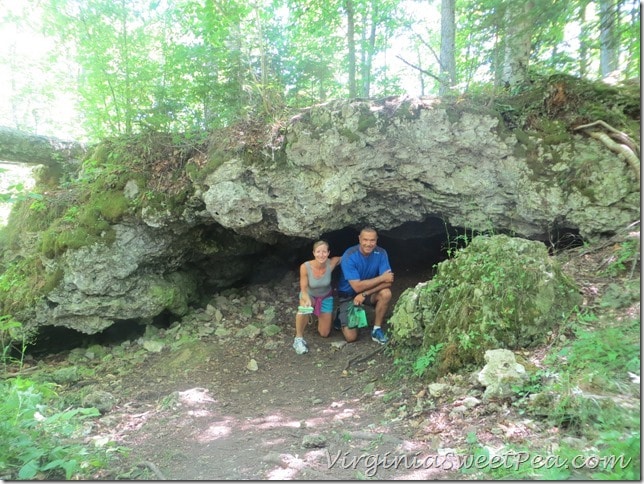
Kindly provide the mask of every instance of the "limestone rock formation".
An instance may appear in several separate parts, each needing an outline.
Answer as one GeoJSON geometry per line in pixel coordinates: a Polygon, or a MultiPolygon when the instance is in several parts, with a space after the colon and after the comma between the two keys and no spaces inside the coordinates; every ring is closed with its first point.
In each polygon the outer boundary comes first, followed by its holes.
{"type": "Polygon", "coordinates": [[[485,400],[496,398],[506,398],[513,395],[513,386],[519,386],[527,381],[529,377],[523,365],[517,362],[514,354],[510,351],[506,349],[486,350],[484,357],[486,364],[482,370],[478,373],[478,380],[486,389],[483,396],[485,400]]]}
{"type": "Polygon", "coordinates": [[[628,165],[598,143],[583,139],[581,134],[570,137],[569,142],[549,146],[536,137],[519,141],[514,133],[504,128],[497,112],[458,110],[437,100],[396,98],[377,103],[367,101],[333,102],[313,107],[291,121],[286,132],[285,159],[275,162],[266,154],[262,163],[248,164],[233,156],[206,179],[207,190],[202,194],[206,209],[215,221],[240,233],[260,238],[274,233],[313,238],[322,232],[365,223],[377,224],[380,229],[392,229],[407,221],[419,221],[429,216],[443,217],[456,227],[505,230],[527,238],[545,238],[554,227],[576,228],[583,236],[590,237],[625,226],[636,217],[638,203],[637,179],[628,165]],[[587,172],[583,180],[578,177],[582,165],[587,172]]]}
{"type": "Polygon", "coordinates": [[[46,326],[63,326],[91,334],[101,331],[117,321],[145,321],[164,313],[183,314],[202,292],[229,287],[281,262],[279,253],[289,253],[328,232],[368,224],[394,232],[410,223],[437,220],[454,227],[512,233],[519,237],[546,240],[553,231],[564,228],[590,238],[614,231],[639,218],[639,182],[627,164],[595,138],[586,137],[583,132],[568,132],[557,141],[547,140],[535,130],[523,131],[507,126],[499,112],[469,101],[401,98],[379,100],[332,101],[305,109],[263,140],[231,127],[227,143],[211,142],[211,146],[190,150],[170,136],[154,143],[148,135],[143,146],[129,145],[118,154],[119,141],[107,141],[86,158],[76,176],[82,183],[53,186],[50,175],[45,200],[35,209],[26,200],[9,226],[12,232],[4,253],[4,284],[0,284],[0,303],[3,314],[10,314],[30,329],[46,326]]]}

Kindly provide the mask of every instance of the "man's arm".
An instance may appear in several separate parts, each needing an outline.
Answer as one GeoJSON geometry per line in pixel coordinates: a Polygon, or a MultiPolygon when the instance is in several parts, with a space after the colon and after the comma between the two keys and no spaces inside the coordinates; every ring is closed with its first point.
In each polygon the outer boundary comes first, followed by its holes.
{"type": "Polygon", "coordinates": [[[355,292],[359,294],[367,291],[370,294],[386,287],[390,287],[393,283],[394,275],[392,271],[387,271],[381,275],[371,279],[361,280],[348,280],[349,283],[355,292]],[[383,288],[379,286],[383,284],[383,288]]]}

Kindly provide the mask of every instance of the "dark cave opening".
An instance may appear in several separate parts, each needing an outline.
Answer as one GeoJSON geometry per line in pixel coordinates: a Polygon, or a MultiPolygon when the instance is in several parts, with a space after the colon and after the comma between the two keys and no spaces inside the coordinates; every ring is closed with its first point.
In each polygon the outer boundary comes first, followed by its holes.
{"type": "MultiPolygon", "coordinates": [[[[403,290],[428,280],[433,276],[436,264],[447,258],[446,245],[448,238],[447,228],[441,219],[429,218],[422,222],[407,222],[394,229],[388,230],[378,230],[378,245],[387,251],[391,267],[395,275],[395,282],[392,288],[394,305],[403,290]]],[[[328,241],[331,248],[332,255],[341,255],[347,248],[358,244],[361,227],[350,227],[340,230],[323,234],[320,238],[328,241]]],[[[312,258],[312,241],[302,253],[298,264],[312,258]]],[[[337,269],[333,275],[336,279],[339,273],[337,269]]]]}
{"type": "MultiPolygon", "coordinates": [[[[429,217],[420,222],[406,222],[391,230],[378,230],[378,244],[388,252],[391,266],[396,278],[392,291],[393,295],[393,308],[404,290],[431,279],[438,263],[448,258],[451,251],[463,246],[476,234],[458,227],[451,227],[439,218],[429,217]]],[[[68,328],[48,326],[42,327],[28,348],[28,354],[36,357],[43,354],[64,352],[78,347],[86,347],[94,344],[114,345],[143,336],[148,325],[166,329],[181,318],[164,309],[158,316],[144,320],[120,320],[98,334],[88,335],[68,328]]],[[[241,291],[246,286],[254,284],[264,284],[279,280],[291,271],[296,278],[301,263],[312,258],[312,246],[315,240],[292,238],[269,248],[263,253],[257,255],[249,266],[254,268],[248,277],[231,286],[241,291]]],[[[348,248],[357,244],[361,226],[351,226],[339,230],[322,233],[319,238],[329,242],[332,257],[340,255],[348,248]]],[[[583,240],[576,230],[561,228],[542,240],[551,253],[583,245],[583,240]]],[[[213,294],[228,288],[203,286],[203,301],[207,301],[213,294]]],[[[337,281],[340,269],[336,269],[332,277],[337,281]]],[[[194,308],[200,308],[203,303],[195,303],[194,308]]]]}

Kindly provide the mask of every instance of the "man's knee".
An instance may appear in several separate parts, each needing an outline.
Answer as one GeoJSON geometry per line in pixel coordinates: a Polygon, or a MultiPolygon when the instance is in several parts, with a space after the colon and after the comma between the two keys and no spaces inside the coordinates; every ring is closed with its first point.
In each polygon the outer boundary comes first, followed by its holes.
{"type": "Polygon", "coordinates": [[[392,294],[390,288],[386,288],[381,290],[377,293],[376,300],[377,303],[385,303],[383,304],[389,303],[392,297],[392,294]]]}
{"type": "Polygon", "coordinates": [[[358,336],[357,334],[345,334],[345,340],[349,343],[355,342],[357,340],[358,336]]]}
{"type": "Polygon", "coordinates": [[[348,328],[344,327],[343,328],[343,334],[347,343],[351,343],[356,341],[358,337],[358,332],[355,330],[349,330],[348,328]]]}

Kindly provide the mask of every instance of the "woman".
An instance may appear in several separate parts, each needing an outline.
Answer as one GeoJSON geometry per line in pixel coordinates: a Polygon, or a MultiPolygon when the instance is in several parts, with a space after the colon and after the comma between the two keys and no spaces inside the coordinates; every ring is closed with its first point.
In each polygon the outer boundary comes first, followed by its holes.
{"type": "Polygon", "coordinates": [[[313,244],[313,253],[314,259],[303,263],[300,267],[300,286],[299,301],[300,307],[296,316],[296,334],[293,347],[298,355],[308,352],[308,347],[303,335],[310,314],[312,313],[318,317],[318,332],[323,337],[327,337],[331,331],[333,304],[333,296],[331,284],[331,277],[333,269],[340,263],[342,257],[335,257],[329,258],[330,250],[328,243],[322,239],[313,244]]]}

